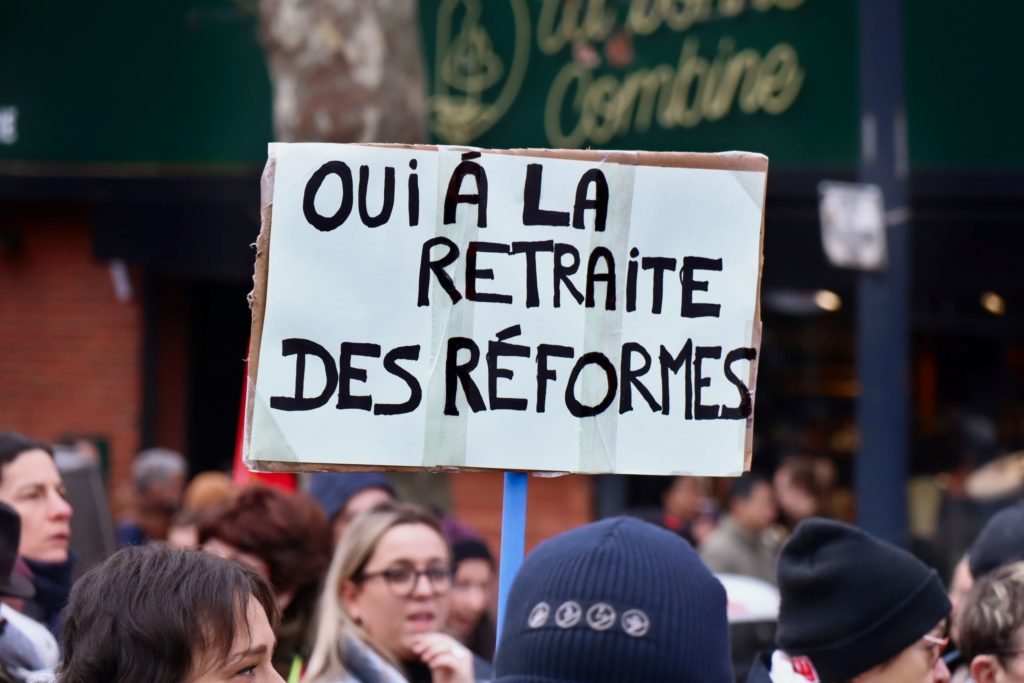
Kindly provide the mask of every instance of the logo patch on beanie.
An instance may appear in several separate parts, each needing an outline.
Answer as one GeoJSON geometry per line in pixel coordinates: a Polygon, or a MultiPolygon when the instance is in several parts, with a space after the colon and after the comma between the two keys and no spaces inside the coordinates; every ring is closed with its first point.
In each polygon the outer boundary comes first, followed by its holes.
{"type": "Polygon", "coordinates": [[[650,621],[647,615],[643,611],[636,609],[632,609],[625,612],[622,617],[622,629],[629,635],[635,637],[642,637],[650,630],[650,621]]]}
{"type": "Polygon", "coordinates": [[[615,623],[617,615],[613,607],[606,603],[597,603],[591,607],[587,612],[587,622],[590,627],[599,631],[603,631],[612,627],[615,623]]]}
{"type": "Polygon", "coordinates": [[[819,679],[815,669],[810,659],[805,656],[791,657],[791,662],[794,673],[798,674],[804,678],[810,683],[819,683],[819,679]]]}
{"type": "Polygon", "coordinates": [[[526,624],[530,629],[537,630],[547,627],[556,627],[562,631],[580,627],[599,632],[612,631],[617,625],[625,635],[635,638],[643,638],[651,631],[652,621],[646,612],[637,608],[617,607],[607,602],[598,602],[587,607],[576,600],[568,600],[561,603],[553,614],[549,603],[545,601],[536,603],[527,617],[526,624]]]}
{"type": "Polygon", "coordinates": [[[528,624],[530,628],[535,629],[542,627],[547,623],[550,611],[550,606],[545,602],[540,602],[531,611],[528,618],[528,624]]]}
{"type": "Polygon", "coordinates": [[[571,628],[580,622],[583,612],[581,606],[576,601],[569,601],[562,604],[555,613],[555,621],[558,626],[563,629],[571,628]]]}

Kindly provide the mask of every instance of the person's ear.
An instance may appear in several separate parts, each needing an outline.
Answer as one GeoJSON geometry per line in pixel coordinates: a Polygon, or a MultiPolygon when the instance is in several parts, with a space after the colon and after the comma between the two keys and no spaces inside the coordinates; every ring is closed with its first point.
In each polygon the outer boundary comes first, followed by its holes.
{"type": "Polygon", "coordinates": [[[978,655],[972,661],[970,665],[970,670],[971,676],[976,683],[995,683],[997,680],[997,675],[1001,668],[998,658],[994,655],[978,655]]]}
{"type": "Polygon", "coordinates": [[[354,620],[358,622],[358,610],[356,606],[358,603],[358,599],[361,593],[361,587],[356,583],[348,579],[342,581],[339,587],[338,595],[345,609],[354,620]]]}

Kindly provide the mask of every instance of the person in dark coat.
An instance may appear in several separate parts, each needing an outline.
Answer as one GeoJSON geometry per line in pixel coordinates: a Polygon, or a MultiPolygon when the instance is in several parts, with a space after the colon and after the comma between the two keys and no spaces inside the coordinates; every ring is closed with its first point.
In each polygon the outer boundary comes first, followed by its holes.
{"type": "Polygon", "coordinates": [[[71,589],[74,560],[69,550],[72,508],[66,499],[64,484],[53,458],[53,449],[48,445],[12,432],[0,432],[0,501],[9,505],[17,512],[21,520],[20,539],[18,553],[24,561],[25,573],[34,585],[35,597],[23,602],[22,612],[47,626],[54,635],[59,632],[61,614],[71,589]]]}
{"type": "MultiPolygon", "coordinates": [[[[18,612],[8,604],[0,604],[0,683],[19,682],[34,676],[52,672],[59,662],[59,649],[55,638],[43,625],[18,612]]],[[[6,602],[27,600],[34,597],[35,589],[29,580],[15,571],[20,535],[20,518],[10,506],[0,502],[0,598],[6,602]]]]}
{"type": "Polygon", "coordinates": [[[752,683],[949,683],[949,672],[940,655],[948,642],[946,635],[951,605],[936,572],[902,549],[882,541],[855,527],[829,520],[812,518],[800,523],[780,554],[777,579],[781,598],[776,642],[778,650],[758,656],[746,681],[752,683]]]}

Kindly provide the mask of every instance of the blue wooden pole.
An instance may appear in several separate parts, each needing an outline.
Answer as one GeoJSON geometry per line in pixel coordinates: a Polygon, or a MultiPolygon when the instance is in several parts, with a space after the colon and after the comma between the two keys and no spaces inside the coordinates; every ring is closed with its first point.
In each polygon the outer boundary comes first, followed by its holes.
{"type": "Polygon", "coordinates": [[[506,472],[504,476],[503,506],[501,536],[497,636],[500,642],[506,612],[508,595],[513,581],[523,561],[525,545],[526,515],[528,482],[528,473],[506,472]]]}

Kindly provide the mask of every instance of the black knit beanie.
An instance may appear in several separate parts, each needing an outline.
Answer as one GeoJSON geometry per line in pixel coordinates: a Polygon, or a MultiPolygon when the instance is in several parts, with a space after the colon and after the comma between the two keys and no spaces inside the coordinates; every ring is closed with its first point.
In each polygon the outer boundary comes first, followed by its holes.
{"type": "Polygon", "coordinates": [[[617,517],[575,529],[542,543],[526,558],[510,590],[504,626],[495,663],[495,683],[622,683],[629,680],[656,683],[732,683],[725,591],[688,544],[677,535],[638,519],[617,517]]]}
{"type": "Polygon", "coordinates": [[[1024,504],[1019,503],[997,512],[985,525],[969,551],[969,565],[972,575],[975,580],[1006,564],[1024,559],[1024,504]]]}
{"type": "Polygon", "coordinates": [[[477,559],[484,560],[493,567],[494,565],[494,560],[486,543],[479,539],[471,538],[457,541],[452,544],[452,564],[456,569],[462,561],[472,559],[477,559]]]}
{"type": "Polygon", "coordinates": [[[805,656],[812,662],[821,680],[827,682],[848,680],[894,657],[925,635],[950,613],[951,605],[937,574],[909,553],[849,525],[812,517],[800,523],[782,550],[778,568],[778,579],[781,601],[776,641],[780,649],[792,656],[805,656]]]}

